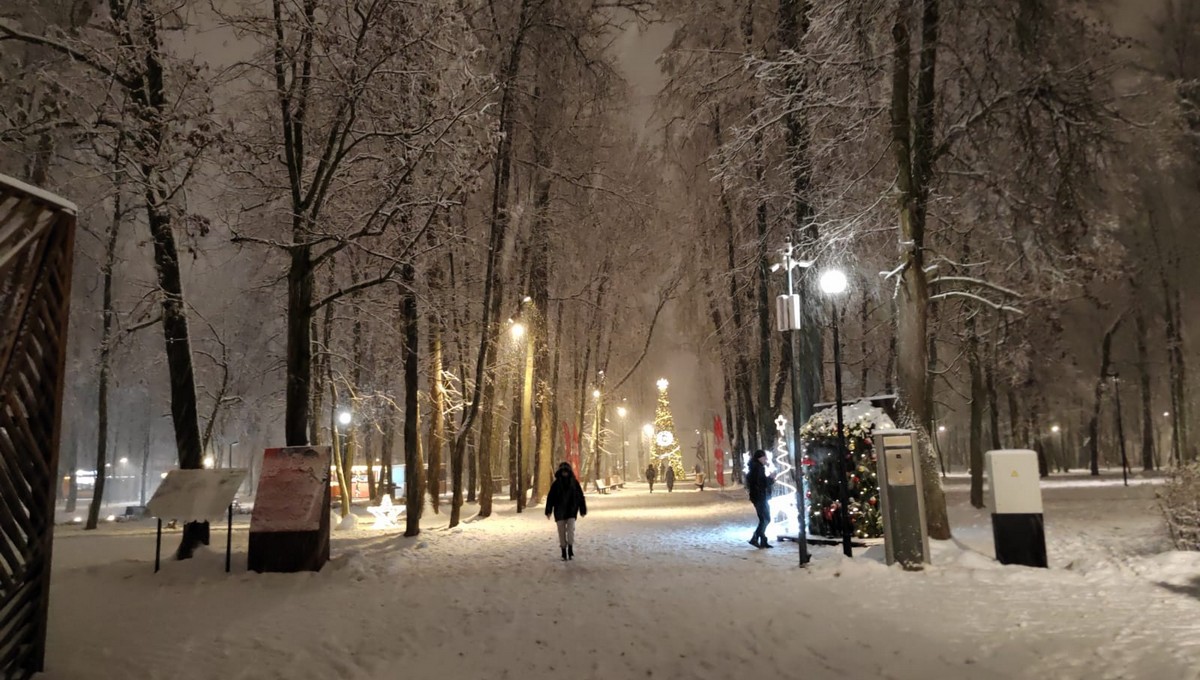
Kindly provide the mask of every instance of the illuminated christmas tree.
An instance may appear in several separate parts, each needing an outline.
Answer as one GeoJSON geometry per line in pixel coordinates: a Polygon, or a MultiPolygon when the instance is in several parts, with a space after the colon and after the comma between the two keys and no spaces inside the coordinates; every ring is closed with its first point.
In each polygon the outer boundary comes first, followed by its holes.
{"type": "Polygon", "coordinates": [[[673,469],[677,480],[682,481],[685,472],[683,466],[681,450],[677,440],[674,421],[670,409],[668,388],[670,383],[664,378],[659,380],[657,384],[659,392],[656,407],[654,426],[654,440],[651,447],[652,458],[656,465],[664,461],[673,469]]]}
{"type": "MultiPolygon", "coordinates": [[[[838,441],[835,416],[831,408],[829,413],[824,412],[814,415],[801,431],[804,452],[802,463],[804,469],[809,517],[808,525],[811,533],[830,537],[842,535],[837,459],[838,441]]],[[[877,426],[891,427],[891,421],[876,422],[884,416],[854,411],[864,407],[860,404],[847,409],[844,426],[847,449],[847,477],[851,533],[858,538],[872,538],[884,535],[879,503],[879,486],[876,474],[877,456],[873,446],[872,432],[877,426]]]]}

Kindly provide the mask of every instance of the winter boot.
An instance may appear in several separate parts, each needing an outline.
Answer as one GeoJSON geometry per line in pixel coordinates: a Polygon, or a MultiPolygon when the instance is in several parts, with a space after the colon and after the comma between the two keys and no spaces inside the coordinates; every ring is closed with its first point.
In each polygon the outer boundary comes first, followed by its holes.
{"type": "Polygon", "coordinates": [[[761,540],[759,544],[759,548],[769,549],[776,547],[768,542],[766,537],[764,536],[761,540]]]}
{"type": "Polygon", "coordinates": [[[574,555],[573,548],[573,544],[569,544],[567,547],[567,559],[573,560],[574,555]]]}
{"type": "Polygon", "coordinates": [[[569,550],[565,547],[561,547],[561,552],[562,560],[564,561],[568,560],[568,555],[567,550],[569,550]]]}
{"type": "Polygon", "coordinates": [[[758,537],[759,536],[755,535],[748,541],[751,545],[756,547],[760,547],[760,545],[758,541],[758,537]]]}

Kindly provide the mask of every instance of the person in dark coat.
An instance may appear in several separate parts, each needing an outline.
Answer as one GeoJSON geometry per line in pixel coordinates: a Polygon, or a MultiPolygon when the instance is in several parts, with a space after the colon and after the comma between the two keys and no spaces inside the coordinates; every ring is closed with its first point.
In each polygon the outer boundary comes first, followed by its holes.
{"type": "Polygon", "coordinates": [[[665,478],[666,484],[669,492],[673,491],[675,480],[675,474],[673,466],[668,465],[666,469],[665,478]]]}
{"type": "Polygon", "coordinates": [[[587,515],[586,502],[582,488],[577,480],[569,463],[563,462],[558,468],[555,478],[546,497],[545,514],[548,519],[553,514],[557,527],[562,560],[566,561],[574,557],[573,546],[576,517],[587,515]]]}
{"type": "Polygon", "coordinates": [[[644,473],[644,475],[649,485],[650,489],[650,493],[652,493],[655,480],[656,480],[656,471],[652,463],[648,465],[644,473]]]}
{"type": "Polygon", "coordinates": [[[772,475],[768,475],[766,471],[766,452],[762,450],[756,450],[753,455],[749,467],[745,483],[750,499],[757,513],[758,523],[754,533],[749,543],[759,548],[774,548],[768,541],[765,531],[770,522],[769,496],[776,478],[772,475]]]}

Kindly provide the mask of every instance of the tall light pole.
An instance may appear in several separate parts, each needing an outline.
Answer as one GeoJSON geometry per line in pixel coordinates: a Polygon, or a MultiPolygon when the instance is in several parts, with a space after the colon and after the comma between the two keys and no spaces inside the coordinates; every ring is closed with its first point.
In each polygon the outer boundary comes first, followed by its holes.
{"type": "MultiPolygon", "coordinates": [[[[652,454],[652,450],[655,431],[653,423],[645,423],[642,430],[645,440],[646,461],[648,465],[652,464],[650,457],[652,454]]],[[[640,465],[643,461],[641,458],[642,447],[639,447],[639,475],[643,473],[640,465]]]]}
{"type": "MultiPolygon", "coordinates": [[[[525,507],[525,462],[532,459],[532,390],[534,363],[533,340],[532,335],[524,324],[518,322],[511,325],[510,332],[516,342],[524,341],[524,352],[525,356],[524,369],[521,385],[521,408],[518,414],[518,445],[516,455],[516,488],[517,512],[522,513],[525,507]]],[[[525,301],[529,301],[528,296],[525,301]]]]}
{"type": "Polygon", "coordinates": [[[617,407],[617,413],[621,421],[622,450],[622,458],[621,473],[622,481],[628,481],[627,464],[626,417],[628,412],[626,406],[622,405],[617,407]]]}
{"type": "Polygon", "coordinates": [[[1069,463],[1068,458],[1064,449],[1063,444],[1062,428],[1057,423],[1051,426],[1051,432],[1056,435],[1057,442],[1058,454],[1060,461],[1060,467],[1066,468],[1069,463]]]}
{"type": "Polygon", "coordinates": [[[1116,422],[1121,456],[1122,474],[1124,486],[1128,486],[1128,464],[1126,446],[1123,425],[1123,421],[1120,394],[1120,378],[1118,373],[1113,372],[1108,375],[1109,379],[1113,382],[1115,395],[1116,422]]]}
{"type": "Polygon", "coordinates": [[[786,269],[788,293],[777,301],[777,329],[787,333],[788,347],[791,353],[790,369],[793,447],[792,470],[796,491],[799,566],[804,567],[811,559],[807,547],[807,516],[803,469],[800,452],[801,440],[801,430],[803,423],[802,396],[799,381],[799,364],[800,354],[798,343],[802,317],[799,297],[794,290],[794,267],[810,267],[812,262],[801,262],[794,258],[795,248],[790,239],[785,243],[782,266],[786,269]]]}
{"type": "Polygon", "coordinates": [[[840,342],[836,297],[847,289],[848,282],[844,273],[837,269],[830,269],[822,273],[819,279],[819,285],[823,293],[830,298],[832,317],[832,325],[835,369],[834,373],[836,422],[838,439],[839,508],[843,530],[843,553],[848,557],[852,557],[848,483],[847,476],[847,456],[842,407],[842,388],[840,342]]]}
{"type": "Polygon", "coordinates": [[[593,425],[593,439],[594,473],[594,479],[598,482],[601,478],[601,466],[599,441],[600,431],[601,403],[602,392],[598,388],[593,390],[592,396],[595,402],[595,413],[593,425]]]}

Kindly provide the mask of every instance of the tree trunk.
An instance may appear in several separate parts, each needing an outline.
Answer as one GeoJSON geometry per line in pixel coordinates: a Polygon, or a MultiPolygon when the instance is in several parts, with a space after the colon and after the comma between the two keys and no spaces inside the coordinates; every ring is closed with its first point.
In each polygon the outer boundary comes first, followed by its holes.
{"type": "Polygon", "coordinates": [[[287,376],[285,394],[285,441],[287,446],[304,446],[309,444],[308,430],[310,425],[310,393],[312,382],[312,341],[314,273],[311,258],[311,249],[307,246],[297,246],[291,250],[288,274],[287,357],[287,376]]]}
{"type": "Polygon", "coordinates": [[[984,453],[983,448],[982,435],[985,400],[988,396],[982,369],[975,314],[971,314],[967,320],[967,353],[970,377],[970,431],[969,454],[970,484],[970,504],[976,508],[984,508],[983,490],[984,492],[983,475],[984,453]]]}
{"type": "Polygon", "coordinates": [[[1148,340],[1148,331],[1143,306],[1137,304],[1135,320],[1137,335],[1138,368],[1139,372],[1141,397],[1141,457],[1144,471],[1151,471],[1155,469],[1151,382],[1149,363],[1148,340]]]}
{"type": "Polygon", "coordinates": [[[1094,401],[1092,414],[1088,424],[1088,429],[1090,461],[1090,471],[1092,476],[1099,476],[1100,472],[1099,421],[1105,385],[1108,379],[1108,372],[1110,364],[1112,341],[1124,317],[1123,312],[1108,328],[1103,337],[1101,352],[1101,361],[1099,373],[1094,389],[1094,401]]]}
{"type": "MultiPolygon", "coordinates": [[[[85,529],[92,530],[97,528],[105,488],[108,441],[108,395],[113,339],[112,327],[115,314],[113,307],[113,277],[116,261],[116,252],[122,217],[120,192],[118,189],[114,202],[114,210],[105,249],[105,261],[103,269],[102,322],[100,345],[98,393],[96,474],[92,498],[89,508],[85,529]]],[[[70,473],[75,476],[75,469],[70,473]]]]}
{"type": "Polygon", "coordinates": [[[442,491],[440,483],[442,472],[442,460],[445,435],[445,414],[446,402],[443,378],[443,352],[441,330],[437,319],[432,314],[427,317],[427,330],[430,356],[429,377],[431,404],[428,455],[428,489],[430,503],[435,514],[439,513],[440,496],[442,491]]]}
{"type": "Polygon", "coordinates": [[[419,341],[419,319],[415,287],[415,267],[407,262],[401,269],[401,318],[403,338],[401,354],[404,371],[405,397],[404,426],[403,430],[406,466],[406,538],[420,534],[420,522],[423,506],[423,464],[419,443],[419,413],[418,409],[419,369],[418,357],[419,341]]]}
{"type": "MultiPolygon", "coordinates": [[[[894,43],[891,104],[892,144],[897,164],[897,186],[903,267],[897,305],[897,370],[900,393],[918,428],[929,433],[932,422],[926,396],[928,374],[927,337],[928,287],[924,256],[925,218],[932,164],[938,19],[938,0],[924,0],[921,25],[921,44],[914,119],[910,112],[910,76],[911,44],[909,26],[914,0],[903,0],[897,10],[892,30],[894,43]]],[[[950,528],[936,462],[927,450],[921,458],[928,531],[930,537],[943,540],[950,538],[950,528]]]]}

